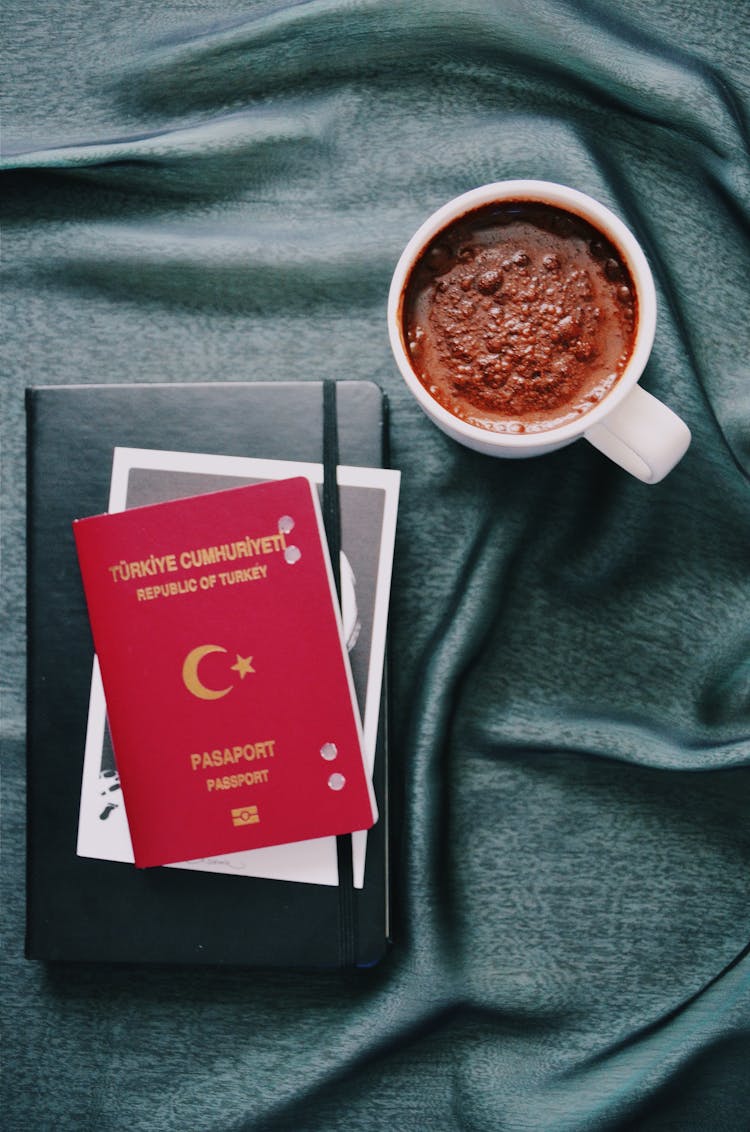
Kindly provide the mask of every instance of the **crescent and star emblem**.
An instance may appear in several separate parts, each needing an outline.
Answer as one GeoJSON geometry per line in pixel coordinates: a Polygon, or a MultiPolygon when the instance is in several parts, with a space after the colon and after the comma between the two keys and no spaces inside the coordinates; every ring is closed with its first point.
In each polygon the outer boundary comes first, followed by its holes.
{"type": "MultiPolygon", "coordinates": [[[[185,659],[182,668],[182,678],[186,688],[195,697],[206,700],[215,700],[221,698],[231,692],[236,685],[233,683],[222,689],[213,689],[208,687],[201,681],[198,670],[201,660],[207,655],[213,653],[227,653],[226,649],[221,646],[210,644],[204,644],[191,650],[185,659]]],[[[252,656],[243,657],[236,653],[236,663],[230,666],[230,670],[236,672],[241,680],[248,674],[256,672],[252,665],[252,656]]]]}

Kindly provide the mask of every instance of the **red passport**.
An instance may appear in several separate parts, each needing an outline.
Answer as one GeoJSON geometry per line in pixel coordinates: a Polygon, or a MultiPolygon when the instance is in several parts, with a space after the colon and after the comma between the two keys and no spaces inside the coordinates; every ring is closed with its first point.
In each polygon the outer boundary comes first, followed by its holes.
{"type": "Polygon", "coordinates": [[[317,496],[308,479],[292,478],[77,520],[73,525],[89,615],[105,693],[110,730],[128,816],[136,866],[160,865],[370,828],[378,815],[363,760],[361,730],[317,496]]]}

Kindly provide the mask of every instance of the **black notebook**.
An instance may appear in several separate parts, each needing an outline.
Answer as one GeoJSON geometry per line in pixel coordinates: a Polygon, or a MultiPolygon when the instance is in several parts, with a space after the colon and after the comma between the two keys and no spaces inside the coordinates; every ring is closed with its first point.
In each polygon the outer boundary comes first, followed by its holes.
{"type": "MultiPolygon", "coordinates": [[[[84,749],[90,759],[93,649],[71,527],[73,519],[106,511],[112,500],[114,451],[141,450],[148,466],[148,453],[180,454],[184,463],[182,494],[192,494],[194,478],[215,486],[209,462],[194,473],[189,454],[309,463],[321,467],[321,495],[332,561],[340,561],[344,491],[336,486],[336,465],[379,468],[386,462],[387,416],[384,396],[376,384],[357,382],[294,382],[38,387],[27,391],[28,445],[28,807],[27,956],[33,959],[120,962],[201,963],[308,968],[370,966],[382,959],[390,941],[389,850],[389,779],[385,680],[373,731],[373,781],[380,817],[358,858],[348,837],[335,844],[337,884],[285,879],[190,868],[137,869],[121,859],[79,855],[84,749]]],[[[135,502],[151,499],[163,489],[158,478],[140,471],[135,502]]],[[[102,768],[111,754],[106,733],[101,744],[102,768]]],[[[104,799],[99,815],[108,820],[115,803],[104,799]]],[[[363,560],[360,573],[377,567],[363,560]]]]}

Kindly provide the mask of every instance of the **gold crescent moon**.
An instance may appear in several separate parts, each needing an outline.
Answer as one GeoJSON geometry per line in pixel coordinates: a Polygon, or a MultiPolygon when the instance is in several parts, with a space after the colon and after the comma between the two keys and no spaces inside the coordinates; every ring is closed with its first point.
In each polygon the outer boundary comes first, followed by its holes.
{"type": "Polygon", "coordinates": [[[231,685],[222,690],[214,690],[207,687],[200,681],[198,674],[198,666],[203,657],[214,652],[226,653],[226,649],[220,646],[207,644],[194,648],[185,659],[182,669],[182,679],[188,691],[196,697],[207,700],[213,700],[223,697],[231,691],[233,686],[231,685]]]}

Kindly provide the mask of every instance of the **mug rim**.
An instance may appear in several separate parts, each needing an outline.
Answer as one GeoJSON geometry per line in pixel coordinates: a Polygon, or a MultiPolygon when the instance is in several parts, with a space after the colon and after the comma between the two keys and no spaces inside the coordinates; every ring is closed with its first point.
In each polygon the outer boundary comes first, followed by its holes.
{"type": "Polygon", "coordinates": [[[515,179],[488,183],[467,191],[446,202],[426,218],[406,244],[394,270],[388,296],[387,317],[390,345],[402,376],[425,413],[447,431],[474,444],[498,449],[555,448],[582,436],[594,425],[616,408],[639,380],[650,355],[655,335],[657,302],[653,275],[639,242],[622,220],[605,205],[582,191],[556,182],[530,179],[515,179]],[[611,240],[625,260],[634,282],[638,301],[638,316],[633,350],[621,376],[602,400],[575,420],[549,428],[527,433],[497,432],[462,420],[443,406],[428,392],[413,369],[403,338],[403,302],[405,288],[412,270],[430,240],[460,217],[485,205],[515,199],[556,205],[589,222],[611,240]]]}

